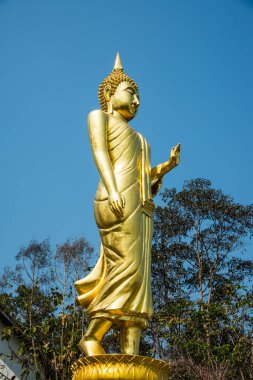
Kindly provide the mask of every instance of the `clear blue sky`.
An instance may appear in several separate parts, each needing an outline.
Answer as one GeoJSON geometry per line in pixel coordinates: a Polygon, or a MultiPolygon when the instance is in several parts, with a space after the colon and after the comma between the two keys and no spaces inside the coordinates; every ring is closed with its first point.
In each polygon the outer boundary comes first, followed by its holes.
{"type": "Polygon", "coordinates": [[[92,244],[99,247],[99,237],[93,217],[93,199],[98,181],[98,175],[92,159],[87,133],[86,118],[89,111],[98,107],[97,89],[100,82],[112,69],[116,53],[120,51],[125,71],[136,80],[140,88],[141,104],[139,112],[132,125],[146,137],[152,147],[153,165],[168,158],[171,147],[181,141],[182,147],[182,164],[165,178],[164,186],[180,188],[184,180],[199,177],[210,179],[214,186],[233,196],[236,201],[246,204],[252,202],[253,49],[253,0],[130,0],[126,2],[97,0],[0,0],[0,125],[1,129],[0,148],[1,187],[0,198],[0,252],[2,265],[12,265],[13,259],[21,244],[27,244],[32,238],[43,239],[50,236],[53,243],[85,235],[92,244]]]}

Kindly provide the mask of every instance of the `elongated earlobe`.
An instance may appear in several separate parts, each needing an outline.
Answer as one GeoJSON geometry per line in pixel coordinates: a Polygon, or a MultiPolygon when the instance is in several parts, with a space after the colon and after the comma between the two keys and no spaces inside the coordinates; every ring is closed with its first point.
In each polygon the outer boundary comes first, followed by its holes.
{"type": "Polygon", "coordinates": [[[112,86],[108,85],[104,88],[104,96],[106,100],[107,104],[107,112],[111,114],[112,114],[113,111],[111,97],[111,87],[112,86]]]}
{"type": "Polygon", "coordinates": [[[111,87],[112,86],[109,85],[105,86],[104,91],[104,98],[106,99],[107,103],[110,101],[111,95],[111,87]]]}
{"type": "Polygon", "coordinates": [[[110,114],[114,113],[113,112],[112,102],[111,99],[110,100],[107,104],[107,112],[110,114]]]}

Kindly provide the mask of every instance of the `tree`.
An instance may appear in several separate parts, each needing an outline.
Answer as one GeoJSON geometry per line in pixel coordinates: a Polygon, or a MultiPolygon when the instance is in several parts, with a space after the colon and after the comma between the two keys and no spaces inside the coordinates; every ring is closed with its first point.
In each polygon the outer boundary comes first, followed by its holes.
{"type": "MultiPolygon", "coordinates": [[[[253,232],[253,206],[236,204],[232,198],[221,191],[212,188],[209,180],[197,179],[185,183],[182,190],[166,189],[162,195],[163,205],[156,208],[152,254],[152,285],[155,314],[149,329],[145,332],[142,341],[141,354],[149,355],[170,361],[172,369],[172,379],[199,380],[244,380],[253,379],[252,341],[253,325],[253,296],[252,285],[253,263],[242,255],[245,251],[253,232]]],[[[24,367],[24,379],[29,371],[35,372],[38,379],[56,380],[61,379],[71,379],[70,366],[80,355],[78,343],[87,325],[87,316],[84,310],[78,307],[73,282],[90,271],[90,257],[93,250],[85,239],[83,238],[57,245],[54,253],[47,239],[42,242],[33,241],[26,247],[21,248],[17,256],[18,264],[14,270],[6,268],[0,280],[0,304],[5,306],[8,313],[12,313],[16,322],[14,328],[18,334],[23,334],[23,342],[20,347],[19,357],[24,367]]],[[[105,342],[106,348],[113,353],[119,340],[117,333],[109,333],[105,342]]],[[[3,334],[7,340],[11,332],[8,328],[3,334]]]]}
{"type": "Polygon", "coordinates": [[[252,352],[252,341],[253,321],[251,316],[253,306],[251,285],[253,270],[253,262],[239,256],[239,252],[243,252],[253,232],[253,207],[236,204],[231,197],[218,190],[212,188],[209,180],[197,179],[185,183],[182,190],[166,189],[162,196],[165,207],[156,207],[153,245],[152,286],[154,297],[155,317],[146,338],[153,346],[153,354],[165,359],[177,360],[191,368],[198,365],[200,370],[204,366],[216,379],[218,371],[230,379],[250,379],[253,373],[252,352]]]}
{"type": "Polygon", "coordinates": [[[75,300],[76,296],[73,285],[74,281],[89,270],[89,260],[93,249],[84,237],[72,242],[68,241],[56,247],[54,254],[47,239],[41,242],[31,241],[27,247],[22,247],[15,258],[18,262],[15,270],[5,269],[0,282],[1,291],[0,298],[0,305],[13,315],[14,324],[12,328],[4,329],[3,338],[8,339],[13,332],[23,337],[18,353],[19,359],[23,366],[23,378],[27,376],[29,372],[34,372],[38,379],[54,380],[71,378],[70,366],[80,355],[78,348],[78,344],[87,323],[87,317],[83,309],[79,308],[75,300]]]}

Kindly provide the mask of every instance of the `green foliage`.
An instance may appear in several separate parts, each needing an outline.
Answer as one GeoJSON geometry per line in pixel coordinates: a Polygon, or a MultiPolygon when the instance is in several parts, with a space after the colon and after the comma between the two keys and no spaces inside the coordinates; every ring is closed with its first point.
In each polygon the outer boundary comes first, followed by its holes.
{"type": "MultiPolygon", "coordinates": [[[[186,182],[180,192],[175,189],[165,190],[162,196],[164,206],[156,207],[152,256],[152,285],[155,313],[149,329],[144,331],[140,353],[170,361],[172,369],[171,378],[175,380],[181,379],[190,380],[224,380],[253,379],[252,335],[253,331],[253,295],[252,286],[253,262],[241,256],[253,234],[253,207],[235,203],[232,198],[221,191],[212,188],[209,180],[197,179],[186,182]]],[[[16,324],[3,330],[2,337],[8,341],[13,331],[22,337],[18,355],[23,367],[24,380],[29,372],[35,372],[36,378],[50,380],[71,379],[70,365],[80,356],[78,343],[88,323],[86,314],[76,303],[75,298],[74,281],[83,277],[90,269],[90,256],[93,250],[84,238],[72,242],[68,241],[52,250],[48,240],[41,242],[33,241],[26,247],[21,248],[16,258],[18,263],[14,271],[6,267],[0,280],[0,303],[13,318],[16,324]]],[[[110,331],[103,344],[108,352],[116,352],[115,347],[119,347],[119,332],[110,331]]]]}
{"type": "Polygon", "coordinates": [[[152,354],[173,362],[173,379],[250,379],[253,372],[252,349],[252,338],[253,326],[252,311],[253,307],[252,288],[253,262],[240,256],[253,233],[253,207],[236,204],[231,197],[226,195],[220,190],[212,189],[209,180],[197,179],[186,182],[182,190],[178,192],[174,189],[166,190],[163,194],[164,207],[156,207],[153,245],[152,272],[152,287],[154,295],[155,317],[145,338],[153,348],[152,354]]]}
{"type": "MultiPolygon", "coordinates": [[[[57,380],[62,379],[71,379],[71,365],[80,355],[78,344],[87,323],[87,317],[83,309],[79,308],[75,300],[76,295],[73,286],[74,281],[88,272],[90,256],[93,250],[85,239],[81,238],[73,242],[68,241],[56,247],[56,252],[52,253],[48,239],[42,242],[33,241],[26,247],[22,247],[16,257],[18,264],[13,272],[7,267],[1,278],[0,285],[2,289],[0,296],[1,308],[6,310],[12,317],[14,322],[12,326],[5,328],[2,333],[2,338],[8,340],[13,332],[22,339],[17,354],[23,369],[24,380],[31,371],[37,379],[57,380]]],[[[16,353],[12,352],[12,357],[16,357],[16,353]]]]}

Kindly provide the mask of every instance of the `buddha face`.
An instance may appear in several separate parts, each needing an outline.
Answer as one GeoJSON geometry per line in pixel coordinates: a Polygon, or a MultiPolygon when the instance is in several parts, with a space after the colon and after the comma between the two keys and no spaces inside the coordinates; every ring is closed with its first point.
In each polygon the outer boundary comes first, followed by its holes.
{"type": "Polygon", "coordinates": [[[131,83],[127,81],[122,81],[118,86],[115,92],[111,97],[110,102],[111,100],[112,109],[120,114],[124,119],[129,120],[133,119],[137,112],[139,104],[140,104],[139,97],[139,96],[136,90],[131,83]]]}

